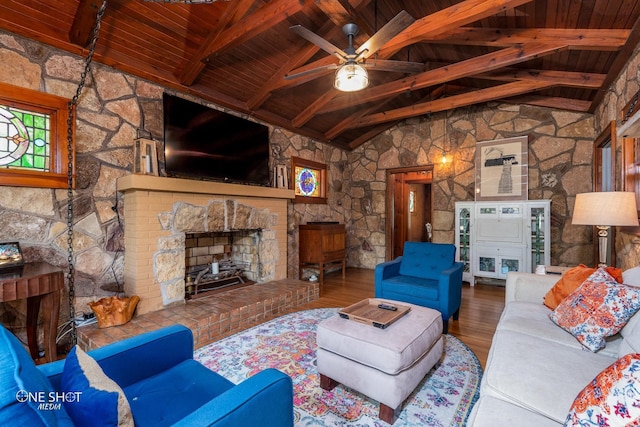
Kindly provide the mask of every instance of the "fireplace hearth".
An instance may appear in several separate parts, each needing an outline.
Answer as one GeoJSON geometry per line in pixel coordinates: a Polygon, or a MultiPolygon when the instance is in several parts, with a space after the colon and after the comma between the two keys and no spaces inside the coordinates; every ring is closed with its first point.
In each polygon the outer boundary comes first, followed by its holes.
{"type": "Polygon", "coordinates": [[[243,273],[243,280],[256,282],[256,286],[266,282],[287,278],[287,202],[294,197],[292,190],[207,182],[196,182],[182,179],[134,175],[129,175],[118,179],[118,190],[124,192],[125,232],[125,294],[130,295],[139,295],[141,300],[138,306],[138,314],[154,311],[170,305],[185,303],[187,291],[187,276],[191,276],[194,283],[198,273],[192,276],[190,269],[204,270],[215,261],[233,260],[247,265],[243,273]],[[234,233],[233,241],[226,243],[215,240],[224,236],[215,237],[211,243],[217,252],[210,253],[200,249],[195,251],[193,264],[187,260],[187,243],[192,236],[207,233],[234,233]],[[234,256],[224,256],[231,251],[234,256]]]}

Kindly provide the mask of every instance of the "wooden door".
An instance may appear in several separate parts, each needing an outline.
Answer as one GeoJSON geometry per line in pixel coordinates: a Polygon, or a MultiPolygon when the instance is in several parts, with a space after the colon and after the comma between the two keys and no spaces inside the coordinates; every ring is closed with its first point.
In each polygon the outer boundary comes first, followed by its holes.
{"type": "Polygon", "coordinates": [[[387,244],[386,259],[391,260],[403,254],[404,241],[428,241],[425,223],[431,223],[432,215],[432,166],[425,167],[396,169],[387,171],[387,213],[387,244]]]}

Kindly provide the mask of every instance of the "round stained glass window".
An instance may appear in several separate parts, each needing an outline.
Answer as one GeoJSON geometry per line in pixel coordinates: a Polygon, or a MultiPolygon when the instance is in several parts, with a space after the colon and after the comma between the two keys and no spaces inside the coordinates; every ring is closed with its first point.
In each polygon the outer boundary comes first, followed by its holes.
{"type": "Polygon", "coordinates": [[[300,170],[298,178],[298,185],[301,193],[306,196],[309,196],[313,194],[317,187],[318,183],[314,173],[306,167],[300,170]]]}

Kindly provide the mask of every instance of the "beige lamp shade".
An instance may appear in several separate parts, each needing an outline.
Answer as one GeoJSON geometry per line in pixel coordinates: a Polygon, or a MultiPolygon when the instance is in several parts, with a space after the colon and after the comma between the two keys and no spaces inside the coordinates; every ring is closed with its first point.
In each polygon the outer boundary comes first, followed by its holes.
{"type": "Polygon", "coordinates": [[[577,194],[575,202],[572,220],[573,225],[627,226],[638,226],[638,215],[636,203],[636,194],[633,192],[622,192],[614,191],[612,192],[594,192],[577,194]]]}

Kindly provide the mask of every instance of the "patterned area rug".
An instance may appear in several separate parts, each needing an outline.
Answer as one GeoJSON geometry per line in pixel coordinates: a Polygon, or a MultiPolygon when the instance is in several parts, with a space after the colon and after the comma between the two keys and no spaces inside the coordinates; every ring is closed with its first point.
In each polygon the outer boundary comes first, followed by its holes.
{"type": "MultiPolygon", "coordinates": [[[[321,390],[316,365],[316,328],[320,321],[336,314],[337,309],[315,309],[286,315],[196,350],[194,357],[208,368],[237,383],[266,368],[276,368],[288,374],[293,379],[295,423],[296,427],[309,426],[389,426],[378,418],[378,403],[351,389],[339,385],[331,391],[321,390]]],[[[425,426],[464,426],[469,412],[478,397],[482,368],[474,353],[458,339],[446,334],[444,355],[440,367],[430,371],[406,402],[394,427],[425,426]]]]}

